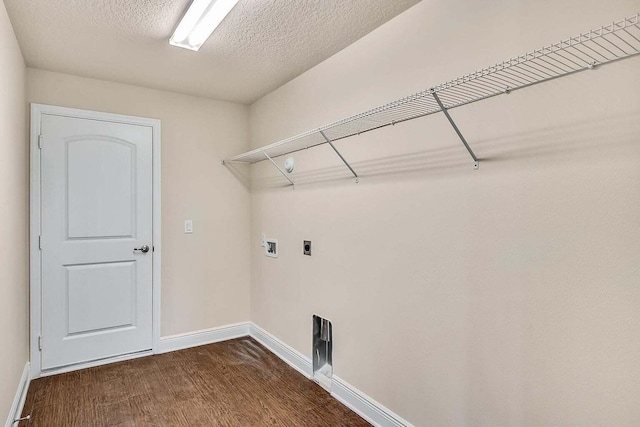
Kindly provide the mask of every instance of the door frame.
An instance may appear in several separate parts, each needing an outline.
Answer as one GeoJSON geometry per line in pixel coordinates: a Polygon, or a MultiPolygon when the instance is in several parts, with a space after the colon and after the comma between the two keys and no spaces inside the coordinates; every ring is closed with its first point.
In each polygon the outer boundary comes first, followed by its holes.
{"type": "MultiPolygon", "coordinates": [[[[161,120],[154,119],[48,105],[31,103],[30,134],[30,235],[29,239],[30,251],[30,371],[31,379],[113,362],[145,356],[157,353],[160,340],[161,259],[161,120]],[[42,290],[40,238],[41,228],[41,160],[39,144],[42,115],[52,115],[84,119],[88,119],[152,127],[152,249],[152,350],[129,354],[56,368],[44,371],[41,370],[41,353],[39,349],[39,338],[42,332],[42,290]]],[[[46,336],[43,341],[46,346],[46,336]]]]}

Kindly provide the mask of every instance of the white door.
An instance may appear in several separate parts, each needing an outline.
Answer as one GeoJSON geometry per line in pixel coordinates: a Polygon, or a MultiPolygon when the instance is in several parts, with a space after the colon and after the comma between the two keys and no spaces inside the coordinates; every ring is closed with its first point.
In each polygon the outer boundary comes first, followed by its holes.
{"type": "Polygon", "coordinates": [[[152,127],[88,119],[43,114],[41,121],[41,177],[42,341],[41,362],[42,370],[152,349],[152,127]]]}

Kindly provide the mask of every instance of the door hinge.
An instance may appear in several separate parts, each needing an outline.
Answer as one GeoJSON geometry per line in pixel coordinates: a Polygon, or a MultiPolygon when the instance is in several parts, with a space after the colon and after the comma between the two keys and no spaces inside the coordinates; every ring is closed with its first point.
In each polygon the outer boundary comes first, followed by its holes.
{"type": "Polygon", "coordinates": [[[42,341],[42,336],[39,336],[38,339],[38,347],[39,351],[42,351],[42,346],[43,348],[42,341]]]}
{"type": "Polygon", "coordinates": [[[40,235],[38,238],[38,246],[39,250],[42,250],[42,238],[40,235]]]}
{"type": "Polygon", "coordinates": [[[39,135],[38,138],[38,148],[41,149],[43,148],[43,135],[39,135]]]}

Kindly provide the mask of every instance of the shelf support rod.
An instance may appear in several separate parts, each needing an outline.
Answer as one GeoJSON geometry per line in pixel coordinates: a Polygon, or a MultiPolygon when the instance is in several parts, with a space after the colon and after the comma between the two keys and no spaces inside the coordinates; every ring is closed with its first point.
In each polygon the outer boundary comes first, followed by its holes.
{"type": "Polygon", "coordinates": [[[442,111],[448,120],[474,161],[474,169],[479,169],[479,160],[474,153],[470,147],[459,129],[453,120],[449,113],[447,109],[441,101],[434,89],[429,90],[440,107],[442,111]]]}
{"type": "Polygon", "coordinates": [[[354,175],[356,183],[360,182],[359,181],[359,178],[357,174],[354,170],[346,160],[336,148],[331,141],[322,130],[319,130],[320,134],[322,135],[325,140],[331,147],[352,173],[354,175]]]}
{"type": "Polygon", "coordinates": [[[285,173],[266,152],[267,151],[263,151],[263,153],[266,157],[278,170],[290,183],[293,187],[295,185],[294,183],[285,173]]]}

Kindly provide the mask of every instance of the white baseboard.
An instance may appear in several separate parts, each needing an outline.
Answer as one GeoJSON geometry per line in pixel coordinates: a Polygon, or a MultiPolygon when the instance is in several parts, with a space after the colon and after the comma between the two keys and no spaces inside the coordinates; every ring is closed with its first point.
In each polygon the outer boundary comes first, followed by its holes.
{"type": "MultiPolygon", "coordinates": [[[[331,395],[370,423],[376,427],[413,427],[411,424],[349,384],[334,375],[331,381],[331,395]]],[[[311,360],[255,324],[251,323],[250,328],[250,336],[262,344],[281,359],[308,378],[312,378],[313,374],[311,360]]]]}
{"type": "Polygon", "coordinates": [[[30,382],[30,364],[28,361],[25,365],[11,408],[5,425],[7,427],[14,427],[14,420],[20,418],[23,409],[29,386],[30,382]]]}
{"type": "Polygon", "coordinates": [[[246,336],[250,334],[250,322],[243,322],[199,331],[165,337],[161,337],[159,343],[158,348],[154,351],[159,354],[184,349],[204,345],[246,336]]]}
{"type": "Polygon", "coordinates": [[[331,393],[332,396],[359,415],[368,422],[377,427],[412,427],[414,426],[382,405],[338,377],[333,376],[332,380],[331,393]]]}
{"type": "Polygon", "coordinates": [[[311,360],[286,344],[281,341],[277,338],[251,322],[250,331],[250,336],[266,347],[273,353],[292,367],[308,378],[311,378],[313,373],[311,360]]]}
{"type": "Polygon", "coordinates": [[[137,358],[204,345],[227,340],[249,335],[249,322],[245,322],[225,326],[165,337],[161,337],[157,348],[153,352],[152,350],[128,354],[56,368],[44,371],[33,377],[41,377],[60,374],[77,370],[84,369],[137,358]]]}
{"type": "MultiPolygon", "coordinates": [[[[183,334],[162,337],[158,347],[154,352],[159,354],[233,339],[245,336],[250,336],[310,380],[313,376],[311,360],[258,326],[250,322],[245,322],[183,334]]],[[[331,382],[331,395],[370,423],[376,427],[414,427],[410,423],[388,409],[340,378],[334,375],[331,382]]],[[[11,427],[11,422],[21,413],[29,382],[29,366],[27,363],[6,427],[11,427]]]]}

